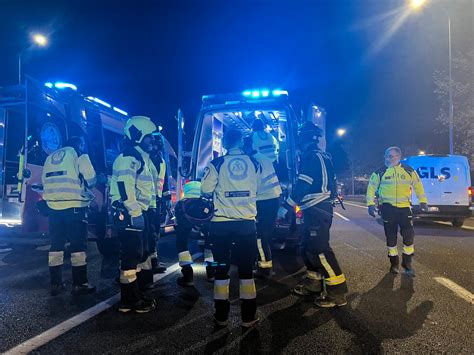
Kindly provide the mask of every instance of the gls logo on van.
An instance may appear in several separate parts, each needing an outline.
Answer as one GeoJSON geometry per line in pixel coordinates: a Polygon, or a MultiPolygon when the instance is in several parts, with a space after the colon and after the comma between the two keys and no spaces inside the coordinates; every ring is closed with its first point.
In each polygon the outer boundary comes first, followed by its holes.
{"type": "MultiPolygon", "coordinates": [[[[438,179],[438,175],[434,173],[436,172],[434,167],[420,167],[416,169],[416,170],[421,179],[438,179]]],[[[445,179],[449,179],[451,177],[450,168],[448,167],[443,167],[442,169],[441,167],[440,175],[443,175],[445,179]]]]}

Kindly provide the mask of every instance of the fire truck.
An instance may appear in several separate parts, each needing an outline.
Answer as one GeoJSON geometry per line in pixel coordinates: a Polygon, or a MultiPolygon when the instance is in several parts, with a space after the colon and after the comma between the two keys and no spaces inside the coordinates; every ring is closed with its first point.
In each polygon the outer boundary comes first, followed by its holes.
{"type": "MultiPolygon", "coordinates": [[[[120,152],[120,145],[123,135],[123,128],[129,116],[127,112],[96,97],[80,95],[75,85],[61,82],[51,83],[41,83],[28,76],[23,85],[0,88],[0,235],[7,237],[47,237],[47,219],[38,212],[37,203],[42,197],[43,186],[41,180],[42,167],[47,156],[61,147],[70,136],[84,136],[88,153],[97,174],[104,174],[110,182],[113,162],[120,152]]],[[[117,251],[118,245],[109,221],[109,212],[108,183],[100,183],[91,191],[95,196],[88,212],[89,236],[97,240],[97,244],[101,253],[106,254],[117,251]]],[[[168,167],[177,167],[177,156],[166,138],[164,157],[168,167]]],[[[176,174],[169,173],[167,177],[170,190],[174,190],[176,174]]],[[[169,215],[164,214],[163,225],[171,223],[169,215]]]]}
{"type": "MultiPolygon", "coordinates": [[[[252,133],[251,127],[253,121],[257,118],[262,119],[267,129],[278,141],[280,146],[278,159],[274,166],[283,190],[283,199],[288,195],[296,181],[298,170],[299,153],[297,142],[297,131],[300,124],[304,121],[309,120],[319,125],[325,131],[326,111],[312,103],[308,109],[305,116],[297,114],[289,100],[288,91],[279,89],[253,89],[234,94],[203,95],[202,100],[202,106],[195,123],[191,151],[185,151],[185,143],[182,137],[186,125],[182,112],[178,112],[178,170],[182,173],[178,175],[177,195],[180,196],[179,190],[183,179],[200,180],[204,173],[204,169],[211,160],[224,154],[225,150],[222,145],[222,139],[226,131],[230,129],[236,129],[242,131],[244,138],[249,139],[252,133]]],[[[288,241],[299,240],[299,226],[302,222],[302,212],[297,208],[284,220],[278,220],[275,234],[288,241]]],[[[325,151],[326,147],[325,135],[320,140],[320,148],[325,151]]]]}

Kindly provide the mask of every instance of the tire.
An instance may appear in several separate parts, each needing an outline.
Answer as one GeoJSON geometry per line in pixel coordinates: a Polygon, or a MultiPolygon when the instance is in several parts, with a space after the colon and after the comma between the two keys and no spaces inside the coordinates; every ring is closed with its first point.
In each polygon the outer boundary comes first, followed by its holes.
{"type": "Polygon", "coordinates": [[[462,227],[464,223],[464,219],[458,218],[456,218],[451,221],[451,222],[453,226],[453,227],[457,228],[461,228],[462,227]]]}

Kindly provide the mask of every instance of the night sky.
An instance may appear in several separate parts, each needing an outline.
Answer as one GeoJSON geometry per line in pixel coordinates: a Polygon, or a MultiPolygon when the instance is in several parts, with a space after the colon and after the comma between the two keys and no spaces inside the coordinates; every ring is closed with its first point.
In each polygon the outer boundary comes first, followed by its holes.
{"type": "Polygon", "coordinates": [[[193,121],[200,107],[201,94],[239,92],[247,88],[276,87],[287,89],[296,107],[305,109],[312,100],[328,111],[328,137],[336,160],[344,158],[334,133],[338,127],[347,127],[350,137],[362,143],[367,150],[367,159],[381,159],[384,147],[395,144],[408,149],[425,149],[431,152],[447,152],[447,135],[432,135],[440,126],[435,120],[440,104],[433,93],[432,75],[434,70],[447,70],[447,11],[452,17],[453,54],[473,47],[473,0],[431,1],[419,14],[408,16],[391,37],[387,35],[406,10],[405,0],[233,1],[229,0],[171,1],[47,1],[0,0],[0,87],[17,83],[17,54],[29,45],[30,32],[40,31],[49,35],[50,45],[43,49],[31,49],[24,52],[24,72],[44,81],[68,81],[77,85],[81,93],[98,97],[131,113],[148,115],[164,126],[170,141],[176,141],[174,117],[179,106],[184,109],[187,118],[193,121]]]}

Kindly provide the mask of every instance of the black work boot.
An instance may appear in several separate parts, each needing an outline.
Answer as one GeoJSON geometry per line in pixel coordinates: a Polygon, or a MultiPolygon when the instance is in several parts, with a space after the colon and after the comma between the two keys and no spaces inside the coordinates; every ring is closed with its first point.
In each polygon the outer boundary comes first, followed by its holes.
{"type": "Polygon", "coordinates": [[[399,273],[399,257],[398,255],[396,256],[389,256],[391,266],[390,267],[390,273],[397,274],[399,273]]]}
{"type": "Polygon", "coordinates": [[[134,312],[137,313],[145,313],[149,312],[153,310],[155,306],[149,302],[141,299],[137,281],[127,284],[120,284],[121,292],[121,301],[118,310],[122,313],[134,312]]]}
{"type": "Polygon", "coordinates": [[[154,284],[153,278],[153,274],[152,270],[142,270],[135,275],[137,275],[137,279],[139,290],[142,291],[149,290],[153,288],[153,282],[154,284]]]}
{"type": "Polygon", "coordinates": [[[256,300],[255,298],[253,299],[242,299],[241,302],[241,313],[242,321],[241,326],[245,328],[247,328],[251,327],[259,321],[259,318],[256,313],[257,306],[256,304],[256,300]]]}
{"type": "Polygon", "coordinates": [[[402,254],[402,266],[405,270],[405,274],[410,277],[414,277],[416,276],[415,271],[412,266],[412,259],[413,255],[402,254]]]}
{"type": "Polygon", "coordinates": [[[215,305],[214,324],[220,327],[224,327],[228,325],[228,317],[230,310],[230,304],[229,300],[214,300],[215,305]]]}
{"type": "Polygon", "coordinates": [[[87,265],[78,266],[72,267],[72,274],[73,284],[71,294],[76,295],[84,295],[88,294],[95,293],[96,287],[88,284],[87,273],[87,265]]]}
{"type": "Polygon", "coordinates": [[[321,279],[319,280],[311,278],[306,274],[307,275],[304,275],[302,279],[302,283],[298,284],[293,290],[294,293],[300,296],[319,296],[323,290],[323,280],[321,279]]]}
{"type": "Polygon", "coordinates": [[[254,273],[254,277],[262,279],[266,279],[268,280],[272,278],[275,273],[273,272],[272,268],[261,268],[259,267],[254,273]]]}
{"type": "Polygon", "coordinates": [[[194,286],[193,279],[193,269],[191,265],[186,265],[181,268],[181,272],[183,276],[178,277],[177,281],[178,285],[185,287],[190,287],[194,286]]]}
{"type": "Polygon", "coordinates": [[[154,274],[161,273],[165,273],[167,269],[165,265],[166,264],[161,263],[158,258],[151,258],[152,268],[153,275],[154,274]]]}
{"type": "Polygon", "coordinates": [[[64,292],[65,290],[65,286],[62,281],[62,265],[58,265],[58,266],[49,267],[50,273],[51,287],[50,292],[51,296],[56,296],[64,292]]]}

